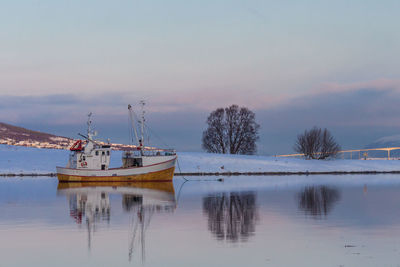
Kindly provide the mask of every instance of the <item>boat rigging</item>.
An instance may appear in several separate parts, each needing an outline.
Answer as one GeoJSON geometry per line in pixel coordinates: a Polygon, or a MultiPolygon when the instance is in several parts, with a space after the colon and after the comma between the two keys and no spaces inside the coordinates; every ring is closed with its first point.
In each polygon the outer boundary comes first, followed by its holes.
{"type": "Polygon", "coordinates": [[[142,109],[140,121],[136,122],[140,125],[140,135],[138,134],[136,124],[134,119],[135,115],[130,104],[128,106],[129,116],[137,145],[137,149],[132,151],[125,151],[122,156],[122,166],[119,168],[109,168],[111,153],[111,147],[110,143],[104,144],[94,139],[98,132],[92,130],[92,113],[88,113],[87,130],[87,135],[78,134],[86,140],[84,147],[82,140],[76,141],[70,149],[70,154],[68,163],[66,167],[57,167],[57,174],[60,182],[77,181],[159,181],[172,180],[177,158],[175,150],[169,149],[161,149],[145,147],[144,140],[145,112],[144,107],[146,102],[142,101],[140,103],[142,109]]]}

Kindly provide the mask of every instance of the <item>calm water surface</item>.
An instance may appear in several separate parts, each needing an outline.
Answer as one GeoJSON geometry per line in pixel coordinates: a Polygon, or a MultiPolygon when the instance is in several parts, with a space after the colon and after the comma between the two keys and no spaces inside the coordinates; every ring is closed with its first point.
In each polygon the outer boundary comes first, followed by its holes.
{"type": "Polygon", "coordinates": [[[258,266],[400,266],[400,176],[388,175],[370,175],[366,176],[298,176],[264,177],[225,177],[222,182],[212,177],[190,177],[193,181],[186,182],[181,178],[175,178],[174,183],[154,184],[60,184],[53,178],[0,179],[0,266],[258,266]]]}

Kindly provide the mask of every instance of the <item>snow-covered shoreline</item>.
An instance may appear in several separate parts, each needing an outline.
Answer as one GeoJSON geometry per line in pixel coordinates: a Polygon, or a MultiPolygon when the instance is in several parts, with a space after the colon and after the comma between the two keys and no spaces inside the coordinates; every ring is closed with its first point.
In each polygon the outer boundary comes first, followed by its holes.
{"type": "MultiPolygon", "coordinates": [[[[178,162],[175,173],[182,173],[186,175],[234,175],[243,174],[247,175],[312,174],[342,174],[349,173],[353,174],[368,173],[400,173],[400,160],[342,160],[342,159],[319,161],[320,160],[307,160],[295,158],[278,158],[271,156],[224,155],[222,154],[212,154],[196,152],[180,152],[178,155],[178,162]]],[[[55,166],[65,166],[68,156],[68,151],[64,150],[45,149],[0,145],[0,175],[49,174],[55,174],[55,166]]],[[[111,159],[110,167],[119,167],[121,160],[121,151],[113,151],[111,159]]]]}

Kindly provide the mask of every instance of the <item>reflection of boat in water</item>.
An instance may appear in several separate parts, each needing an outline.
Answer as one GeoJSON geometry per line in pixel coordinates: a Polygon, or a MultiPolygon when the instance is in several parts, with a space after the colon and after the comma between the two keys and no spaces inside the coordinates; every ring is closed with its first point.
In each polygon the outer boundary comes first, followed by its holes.
{"type": "Polygon", "coordinates": [[[57,175],[60,182],[78,182],[83,181],[87,182],[110,181],[171,181],[173,177],[177,156],[175,150],[150,148],[144,146],[144,111],[139,122],[141,130],[141,135],[139,136],[136,130],[136,125],[134,119],[134,115],[130,104],[128,107],[134,134],[136,138],[137,145],[135,150],[125,151],[122,157],[122,167],[118,168],[109,168],[111,152],[111,145],[102,143],[94,139],[96,132],[91,131],[91,113],[89,114],[87,136],[80,135],[86,139],[86,145],[83,147],[83,141],[79,140],[69,149],[71,150],[68,163],[66,167],[57,167],[57,175]]]}
{"type": "Polygon", "coordinates": [[[137,246],[141,247],[141,257],[143,261],[145,257],[145,232],[150,223],[150,221],[155,213],[166,213],[173,212],[176,208],[176,204],[174,188],[172,182],[145,182],[141,183],[127,182],[87,182],[83,183],[58,183],[58,194],[66,195],[69,201],[70,215],[79,226],[85,220],[88,232],[88,248],[90,249],[92,240],[92,236],[96,229],[97,224],[101,222],[110,222],[111,210],[110,195],[114,194],[122,196],[122,207],[124,212],[132,214],[132,228],[129,247],[129,259],[130,261],[137,246]]]}

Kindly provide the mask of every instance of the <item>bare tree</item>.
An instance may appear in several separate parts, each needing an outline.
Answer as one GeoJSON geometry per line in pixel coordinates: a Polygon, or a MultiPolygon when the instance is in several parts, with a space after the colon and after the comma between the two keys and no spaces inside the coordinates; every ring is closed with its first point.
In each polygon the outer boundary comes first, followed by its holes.
{"type": "Polygon", "coordinates": [[[325,159],[329,157],[333,157],[337,155],[337,154],[340,150],[341,149],[339,145],[335,140],[334,138],[326,128],[325,128],[323,132],[322,131],[321,143],[321,147],[319,157],[319,159],[325,159]]]}
{"type": "Polygon", "coordinates": [[[256,141],[259,139],[258,132],[260,126],[255,122],[255,113],[244,107],[240,107],[236,105],[231,105],[230,107],[217,109],[210,114],[207,120],[208,128],[203,132],[202,141],[202,146],[207,152],[228,154],[254,154],[256,151],[256,141]]]}
{"type": "Polygon", "coordinates": [[[324,159],[336,156],[336,155],[340,149],[340,147],[336,142],[334,138],[326,128],[323,130],[320,128],[314,127],[310,130],[306,130],[303,134],[298,135],[296,142],[294,146],[294,150],[299,153],[304,154],[305,157],[309,159],[324,159]]]}

